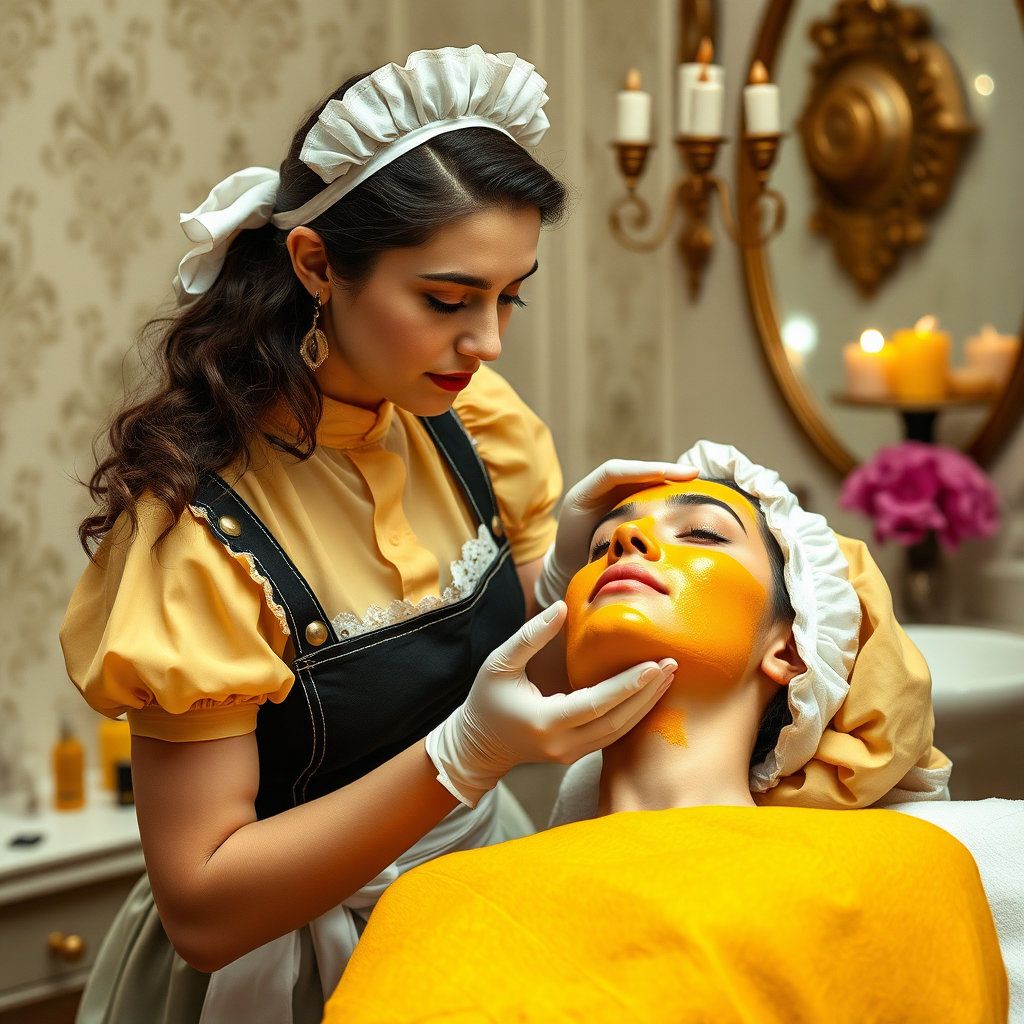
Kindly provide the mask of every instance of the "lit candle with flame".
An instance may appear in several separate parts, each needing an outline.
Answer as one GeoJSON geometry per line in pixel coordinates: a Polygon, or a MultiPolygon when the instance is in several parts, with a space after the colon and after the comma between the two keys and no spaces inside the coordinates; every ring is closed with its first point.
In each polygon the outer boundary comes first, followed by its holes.
{"type": "Polygon", "coordinates": [[[844,360],[846,379],[846,392],[851,397],[869,400],[880,400],[890,397],[892,384],[893,350],[891,345],[887,345],[882,334],[875,329],[868,329],[861,334],[859,342],[850,343],[844,347],[844,360]]]}
{"type": "Polygon", "coordinates": [[[724,68],[713,63],[713,45],[709,37],[704,37],[699,46],[695,61],[679,64],[677,72],[678,113],[678,129],[680,135],[708,134],[720,135],[722,120],[720,113],[717,122],[717,130],[709,133],[699,132],[691,126],[692,105],[691,94],[693,85],[704,75],[705,81],[715,86],[724,94],[724,68]]]}
{"type": "Polygon", "coordinates": [[[641,88],[641,78],[639,70],[634,68],[628,72],[624,89],[617,94],[617,124],[616,141],[620,143],[649,144],[651,137],[651,95],[641,88]]]}
{"type": "Polygon", "coordinates": [[[744,87],[743,93],[745,117],[745,130],[748,135],[777,134],[780,130],[780,107],[778,86],[769,82],[768,72],[763,62],[756,60],[752,65],[749,78],[749,84],[744,87]]]}
{"type": "Polygon", "coordinates": [[[895,397],[902,400],[919,402],[940,401],[947,396],[951,344],[949,334],[938,329],[938,321],[936,317],[930,315],[919,318],[913,329],[896,331],[892,338],[895,349],[893,388],[895,397]]]}

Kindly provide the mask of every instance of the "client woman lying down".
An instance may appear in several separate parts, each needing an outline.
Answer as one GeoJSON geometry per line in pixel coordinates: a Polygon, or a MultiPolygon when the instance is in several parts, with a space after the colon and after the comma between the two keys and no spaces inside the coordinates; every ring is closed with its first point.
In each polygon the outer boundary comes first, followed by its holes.
{"type": "Polygon", "coordinates": [[[702,442],[683,458],[702,469],[699,480],[641,490],[610,512],[594,533],[590,563],[574,577],[567,593],[566,656],[571,685],[586,688],[637,662],[673,660],[678,665],[671,688],[642,723],[604,751],[598,817],[500,845],[442,857],[399,878],[378,905],[326,1013],[326,1022],[669,1022],[853,1024],[866,1021],[995,1024],[1007,1018],[1007,986],[996,933],[974,861],[952,836],[926,822],[889,811],[765,805],[773,787],[807,763],[844,700],[860,637],[860,607],[837,541],[821,517],[804,512],[776,475],[751,464],[733,449],[702,442]]]}

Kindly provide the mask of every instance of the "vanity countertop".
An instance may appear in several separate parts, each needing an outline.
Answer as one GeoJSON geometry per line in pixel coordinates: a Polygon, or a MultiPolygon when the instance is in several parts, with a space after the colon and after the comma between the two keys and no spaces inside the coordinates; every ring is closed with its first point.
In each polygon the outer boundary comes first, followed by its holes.
{"type": "Polygon", "coordinates": [[[56,811],[46,806],[35,815],[16,814],[0,810],[0,906],[47,893],[100,881],[136,870],[141,873],[145,868],[134,806],[118,806],[112,793],[90,785],[86,806],[77,811],[56,811]],[[20,837],[30,840],[36,836],[41,837],[29,845],[11,845],[20,837]]]}

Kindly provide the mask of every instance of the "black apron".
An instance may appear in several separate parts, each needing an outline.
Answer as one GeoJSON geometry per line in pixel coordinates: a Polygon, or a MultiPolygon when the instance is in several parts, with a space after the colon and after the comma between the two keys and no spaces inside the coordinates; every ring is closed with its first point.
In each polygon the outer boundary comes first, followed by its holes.
{"type": "Polygon", "coordinates": [[[258,572],[271,583],[274,600],[284,609],[293,642],[295,684],[282,703],[263,703],[257,717],[260,781],[255,806],[260,820],[335,790],[363,776],[423,737],[463,702],[484,659],[522,625],[525,619],[524,599],[487,471],[460,419],[452,412],[421,420],[461,488],[476,517],[493,534],[499,550],[470,596],[383,628],[344,639],[337,639],[326,612],[298,570],[254,512],[216,473],[205,474],[193,505],[202,510],[212,534],[233,552],[251,555],[258,572]]]}

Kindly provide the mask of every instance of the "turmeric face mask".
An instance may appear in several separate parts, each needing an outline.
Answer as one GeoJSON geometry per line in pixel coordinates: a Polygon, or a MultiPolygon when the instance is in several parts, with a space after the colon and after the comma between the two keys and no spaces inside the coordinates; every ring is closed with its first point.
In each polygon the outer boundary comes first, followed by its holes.
{"type": "Polygon", "coordinates": [[[738,680],[747,670],[767,605],[771,571],[753,507],[741,494],[719,484],[698,480],[687,483],[662,485],[642,491],[621,504],[595,534],[591,561],[571,581],[566,597],[568,616],[565,632],[569,678],[573,688],[587,687],[641,662],[671,657],[680,663],[673,689],[701,690],[720,689],[738,680]]]}

